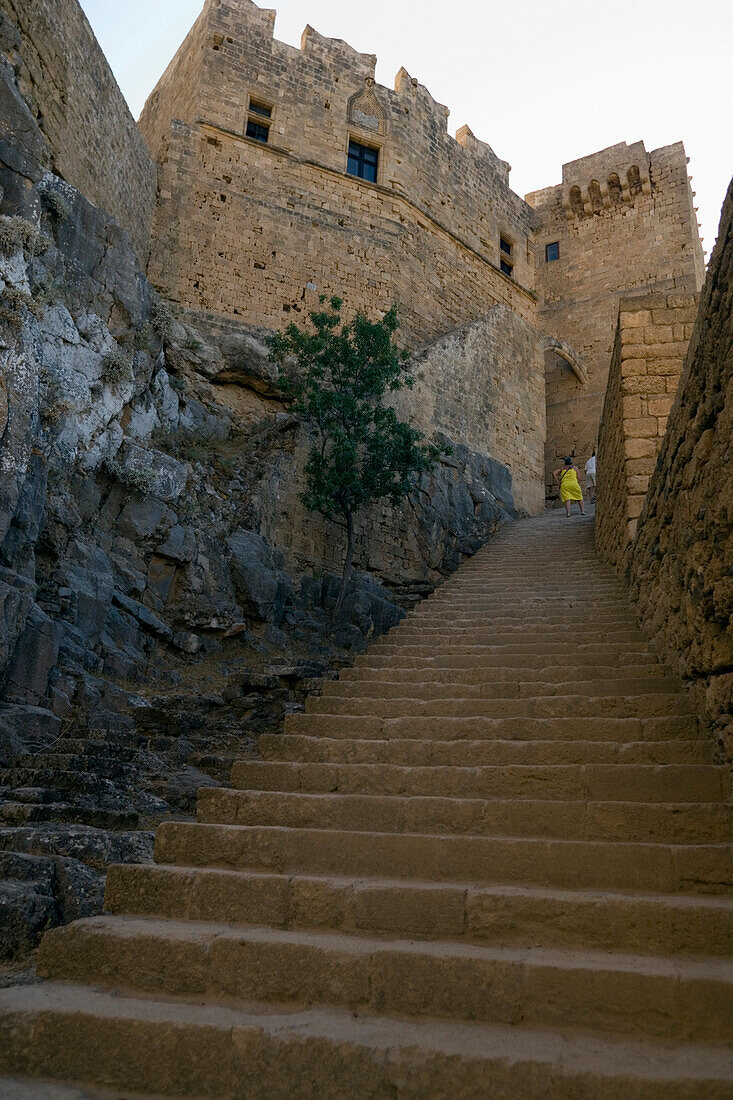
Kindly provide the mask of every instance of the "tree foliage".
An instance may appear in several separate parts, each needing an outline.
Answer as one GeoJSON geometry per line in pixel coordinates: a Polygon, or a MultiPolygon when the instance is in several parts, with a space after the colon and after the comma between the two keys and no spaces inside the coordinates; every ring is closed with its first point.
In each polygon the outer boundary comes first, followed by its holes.
{"type": "Polygon", "coordinates": [[[346,529],[347,549],[338,606],[342,603],[353,559],[353,517],[368,503],[385,498],[396,504],[413,489],[420,473],[432,467],[449,449],[426,442],[422,433],[408,422],[400,420],[387,400],[390,394],[414,384],[406,365],[410,353],[398,349],[392,340],[399,325],[395,306],[375,323],[359,312],[348,325],[341,322],[342,299],[331,297],[326,308],[310,313],[310,326],[303,329],[292,323],[284,332],[268,339],[271,359],[282,366],[281,385],[292,400],[294,409],[310,427],[313,439],[305,467],[306,488],[301,497],[306,506],[346,529]]]}

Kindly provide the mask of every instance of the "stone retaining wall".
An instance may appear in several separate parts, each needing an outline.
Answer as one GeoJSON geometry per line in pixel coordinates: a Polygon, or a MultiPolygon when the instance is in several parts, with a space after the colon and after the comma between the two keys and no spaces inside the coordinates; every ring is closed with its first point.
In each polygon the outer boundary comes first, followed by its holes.
{"type": "Polygon", "coordinates": [[[418,353],[414,360],[416,387],[403,395],[402,411],[429,435],[436,429],[507,466],[511,473],[514,502],[520,510],[536,515],[544,509],[543,471],[545,427],[544,384],[540,343],[535,329],[505,306],[495,306],[480,319],[457,328],[418,353]]]}
{"type": "Polygon", "coordinates": [[[625,570],[645,496],[665,432],[668,416],[674,400],[697,310],[697,295],[675,293],[622,299],[620,305],[607,391],[599,433],[597,472],[596,547],[603,557],[616,568],[625,570]]]}
{"type": "Polygon", "coordinates": [[[629,562],[631,592],[642,620],[663,653],[676,661],[682,675],[695,683],[701,706],[720,728],[730,756],[733,743],[733,183],[723,207],[717,243],[711,259],[679,389],[641,515],[629,562]]]}

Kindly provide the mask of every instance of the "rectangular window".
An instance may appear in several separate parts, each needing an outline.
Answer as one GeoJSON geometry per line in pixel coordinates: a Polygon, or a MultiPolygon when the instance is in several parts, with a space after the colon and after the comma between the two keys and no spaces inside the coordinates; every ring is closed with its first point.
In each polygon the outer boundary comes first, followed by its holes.
{"type": "Polygon", "coordinates": [[[378,149],[362,145],[350,139],[348,150],[347,173],[373,183],[377,181],[377,174],[379,153],[378,149]]]}
{"type": "Polygon", "coordinates": [[[252,119],[248,119],[246,129],[246,136],[259,142],[268,143],[269,127],[261,124],[252,119]]]}
{"type": "Polygon", "coordinates": [[[249,111],[263,117],[270,118],[272,113],[272,108],[264,104],[250,99],[249,111]]]}
{"type": "Polygon", "coordinates": [[[512,251],[512,243],[504,237],[500,235],[500,250],[507,255],[511,257],[512,251]]]}
{"type": "Polygon", "coordinates": [[[513,272],[513,265],[507,261],[502,257],[500,260],[500,270],[507,276],[511,277],[513,272]]]}
{"type": "Polygon", "coordinates": [[[551,262],[559,259],[559,241],[546,244],[545,249],[545,258],[546,262],[551,262]]]}

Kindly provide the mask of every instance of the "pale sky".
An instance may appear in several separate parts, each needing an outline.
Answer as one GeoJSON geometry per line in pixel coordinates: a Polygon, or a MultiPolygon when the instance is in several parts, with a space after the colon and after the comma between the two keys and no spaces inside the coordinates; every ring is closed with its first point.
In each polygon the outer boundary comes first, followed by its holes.
{"type": "MultiPolygon", "coordinates": [[[[561,182],[561,164],[620,142],[644,141],[647,151],[682,139],[687,152],[707,256],[716,238],[721,206],[733,168],[733,0],[619,0],[602,4],[594,0],[358,0],[279,0],[275,37],[298,47],[303,28],[309,23],[322,34],[343,39],[359,51],[377,54],[377,81],[390,87],[402,65],[451,111],[447,126],[452,135],[464,122],[512,166],[510,185],[519,194],[561,182]]],[[[204,4],[200,0],[80,0],[135,117],[204,4]]]]}

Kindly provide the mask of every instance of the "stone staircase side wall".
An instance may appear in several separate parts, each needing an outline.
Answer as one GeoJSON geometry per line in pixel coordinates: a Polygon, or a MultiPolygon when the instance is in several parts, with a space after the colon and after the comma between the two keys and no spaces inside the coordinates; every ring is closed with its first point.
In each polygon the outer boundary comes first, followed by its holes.
{"type": "Polygon", "coordinates": [[[617,569],[625,571],[645,497],[665,432],[697,311],[697,295],[676,292],[671,294],[621,299],[608,385],[599,433],[597,466],[598,472],[598,498],[596,520],[596,547],[607,562],[617,569]]]}
{"type": "Polygon", "coordinates": [[[150,248],[150,230],[156,197],[157,169],[93,32],[77,0],[0,0],[0,51],[5,52],[18,72],[20,87],[50,147],[53,170],[113,218],[127,232],[144,264],[150,248]]]}
{"type": "Polygon", "coordinates": [[[685,366],[658,460],[644,504],[630,558],[630,590],[643,620],[662,652],[677,659],[680,673],[697,683],[701,705],[722,730],[729,757],[733,749],[733,559],[730,542],[733,529],[733,211],[733,182],[723,207],[717,243],[710,262],[685,366]]]}

